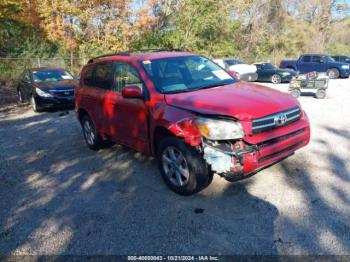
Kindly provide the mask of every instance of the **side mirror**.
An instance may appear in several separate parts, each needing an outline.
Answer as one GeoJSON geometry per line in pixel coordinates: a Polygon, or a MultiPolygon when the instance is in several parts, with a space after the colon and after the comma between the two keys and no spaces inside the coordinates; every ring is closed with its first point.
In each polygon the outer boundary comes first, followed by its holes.
{"type": "Polygon", "coordinates": [[[122,97],[127,98],[141,98],[145,97],[143,95],[142,88],[136,85],[126,85],[122,90],[122,97]]]}
{"type": "Polygon", "coordinates": [[[318,62],[322,64],[324,63],[324,60],[322,59],[318,62]]]}

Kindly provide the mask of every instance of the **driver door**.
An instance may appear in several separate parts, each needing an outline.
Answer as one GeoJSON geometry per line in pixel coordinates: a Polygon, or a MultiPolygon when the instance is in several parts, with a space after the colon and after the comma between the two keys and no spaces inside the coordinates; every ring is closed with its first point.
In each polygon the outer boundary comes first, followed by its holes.
{"type": "Polygon", "coordinates": [[[144,99],[138,98],[124,98],[122,95],[122,89],[127,85],[136,85],[145,91],[145,87],[137,71],[131,64],[124,62],[118,62],[115,63],[114,86],[112,90],[108,91],[105,97],[105,105],[107,115],[104,117],[109,134],[114,140],[120,143],[144,152],[148,152],[148,107],[147,107],[144,99]]]}

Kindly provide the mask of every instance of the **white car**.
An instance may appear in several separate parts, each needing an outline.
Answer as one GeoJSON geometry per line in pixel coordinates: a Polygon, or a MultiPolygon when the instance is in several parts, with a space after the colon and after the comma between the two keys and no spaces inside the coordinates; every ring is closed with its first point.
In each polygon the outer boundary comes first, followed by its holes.
{"type": "Polygon", "coordinates": [[[245,64],[238,60],[234,59],[214,59],[212,60],[227,71],[236,76],[237,79],[248,81],[256,81],[258,77],[257,70],[256,66],[252,65],[245,64]]]}

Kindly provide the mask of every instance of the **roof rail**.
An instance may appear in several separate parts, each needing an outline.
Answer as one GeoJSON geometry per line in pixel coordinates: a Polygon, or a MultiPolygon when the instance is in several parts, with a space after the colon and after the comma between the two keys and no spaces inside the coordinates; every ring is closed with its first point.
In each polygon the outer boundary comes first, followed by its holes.
{"type": "Polygon", "coordinates": [[[130,56],[131,53],[146,52],[184,52],[187,50],[180,48],[153,48],[151,49],[142,49],[129,51],[125,51],[114,53],[107,54],[99,56],[93,58],[88,61],[88,64],[93,62],[96,59],[112,56],[130,56]]]}
{"type": "Polygon", "coordinates": [[[107,57],[112,56],[130,56],[130,52],[126,51],[124,51],[122,52],[112,53],[99,56],[92,58],[88,61],[88,64],[93,62],[96,59],[107,57]]]}
{"type": "Polygon", "coordinates": [[[150,49],[145,49],[137,50],[137,52],[185,52],[186,50],[182,48],[152,48],[150,49]]]}

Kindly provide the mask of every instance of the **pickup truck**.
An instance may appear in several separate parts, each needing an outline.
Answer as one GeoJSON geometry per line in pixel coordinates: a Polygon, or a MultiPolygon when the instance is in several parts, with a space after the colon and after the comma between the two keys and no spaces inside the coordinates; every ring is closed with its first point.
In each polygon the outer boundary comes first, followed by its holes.
{"type": "Polygon", "coordinates": [[[349,64],[337,62],[330,56],[326,55],[314,54],[307,54],[299,56],[301,57],[297,60],[282,60],[280,64],[280,68],[292,69],[301,73],[308,73],[313,71],[322,72],[326,72],[328,76],[332,79],[342,77],[347,78],[350,74],[350,68],[349,64]]]}

